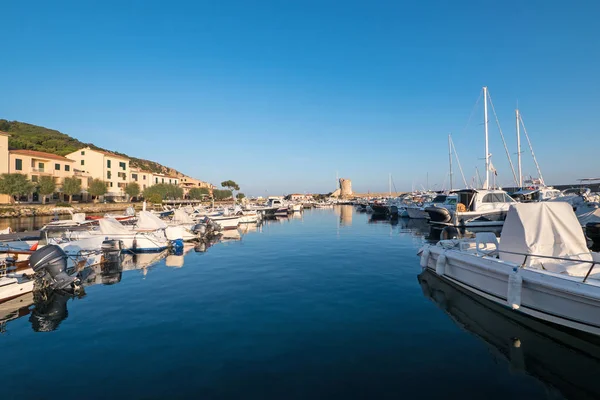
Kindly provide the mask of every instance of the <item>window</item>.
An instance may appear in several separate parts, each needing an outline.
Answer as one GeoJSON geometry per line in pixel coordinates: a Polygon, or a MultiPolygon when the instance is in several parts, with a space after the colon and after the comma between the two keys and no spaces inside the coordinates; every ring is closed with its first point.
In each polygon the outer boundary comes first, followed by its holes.
{"type": "Polygon", "coordinates": [[[81,151],[80,153],[83,157],[85,155],[85,151],[81,151]]]}
{"type": "Polygon", "coordinates": [[[126,170],[126,162],[120,162],[119,165],[122,170],[126,170]]]}
{"type": "Polygon", "coordinates": [[[38,182],[38,176],[36,175],[32,175],[31,180],[33,182],[38,182]]]}
{"type": "Polygon", "coordinates": [[[146,180],[146,175],[143,175],[143,178],[141,179],[146,180]]]}
{"type": "Polygon", "coordinates": [[[65,171],[68,171],[66,172],[70,171],[70,166],[69,165],[65,165],[65,171]]]}
{"type": "Polygon", "coordinates": [[[15,159],[15,170],[21,171],[22,169],[22,160],[20,159],[15,159]]]}
{"type": "Polygon", "coordinates": [[[110,181],[112,174],[111,176],[111,171],[107,171],[107,179],[109,179],[110,181]]]}
{"type": "Polygon", "coordinates": [[[38,167],[40,172],[44,172],[44,163],[38,163],[38,167]]]}
{"type": "Polygon", "coordinates": [[[107,168],[111,168],[111,160],[107,160],[107,168]]]}
{"type": "Polygon", "coordinates": [[[482,201],[482,202],[487,203],[495,203],[512,202],[512,200],[507,194],[503,193],[490,193],[485,195],[482,201]]]}
{"type": "Polygon", "coordinates": [[[61,171],[60,170],[60,164],[56,163],[55,166],[55,170],[61,171]]]}
{"type": "Polygon", "coordinates": [[[158,178],[155,177],[155,183],[158,184],[158,178]]]}
{"type": "Polygon", "coordinates": [[[86,164],[85,163],[84,160],[81,160],[80,163],[82,166],[86,164]]]}
{"type": "Polygon", "coordinates": [[[164,178],[162,178],[162,183],[165,183],[164,178]]]}
{"type": "Polygon", "coordinates": [[[138,175],[136,174],[132,174],[132,179],[137,182],[138,180],[138,175]]]}
{"type": "Polygon", "coordinates": [[[109,185],[111,187],[113,187],[113,182],[110,182],[109,185]]]}
{"type": "Polygon", "coordinates": [[[170,178],[169,180],[169,184],[171,184],[172,183],[170,178]]]}

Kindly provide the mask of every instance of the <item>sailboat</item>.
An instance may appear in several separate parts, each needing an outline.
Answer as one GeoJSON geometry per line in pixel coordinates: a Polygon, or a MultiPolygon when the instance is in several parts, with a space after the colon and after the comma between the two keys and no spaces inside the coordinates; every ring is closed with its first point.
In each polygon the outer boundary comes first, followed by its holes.
{"type": "Polygon", "coordinates": [[[482,189],[464,189],[457,191],[456,209],[452,210],[448,207],[429,207],[428,212],[432,224],[473,227],[498,226],[503,224],[510,206],[516,203],[504,190],[491,188],[490,185],[490,172],[497,173],[491,161],[489,149],[488,116],[488,88],[483,86],[484,108],[485,159],[486,178],[482,189]]]}

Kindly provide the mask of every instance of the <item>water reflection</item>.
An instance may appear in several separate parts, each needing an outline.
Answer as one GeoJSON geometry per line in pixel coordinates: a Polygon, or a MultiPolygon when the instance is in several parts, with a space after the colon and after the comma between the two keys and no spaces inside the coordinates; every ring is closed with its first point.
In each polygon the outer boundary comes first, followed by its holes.
{"type": "MultiPolygon", "coordinates": [[[[164,260],[165,266],[175,268],[183,268],[186,255],[192,251],[202,253],[218,243],[237,242],[241,240],[244,235],[261,231],[261,224],[244,224],[238,229],[224,231],[222,235],[211,240],[193,243],[185,243],[183,248],[177,252],[166,250],[159,253],[121,253],[109,258],[103,256],[101,263],[95,263],[91,266],[82,259],[77,269],[79,278],[84,288],[96,285],[112,285],[120,283],[124,277],[124,272],[133,271],[141,271],[144,276],[155,266],[164,260]]],[[[69,293],[46,289],[28,294],[0,303],[0,334],[6,332],[8,323],[27,315],[34,331],[39,332],[45,332],[57,329],[62,321],[68,317],[67,302],[76,297],[69,293]]],[[[78,297],[86,296],[83,290],[78,297]]],[[[274,220],[267,223],[278,222],[274,220]]]]}
{"type": "Polygon", "coordinates": [[[600,399],[600,387],[595,380],[600,367],[600,339],[595,336],[573,331],[515,313],[485,299],[467,292],[448,283],[433,273],[426,270],[419,275],[418,279],[424,295],[432,301],[441,309],[460,327],[482,340],[490,347],[492,356],[507,361],[511,371],[531,375],[546,385],[549,391],[554,394],[558,392],[567,398],[578,399],[600,399]]]}

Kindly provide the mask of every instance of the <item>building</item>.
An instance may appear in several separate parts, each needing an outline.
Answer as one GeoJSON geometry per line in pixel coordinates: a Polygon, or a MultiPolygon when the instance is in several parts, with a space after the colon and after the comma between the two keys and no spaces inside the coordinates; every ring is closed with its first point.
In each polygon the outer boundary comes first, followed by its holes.
{"type": "Polygon", "coordinates": [[[152,172],[148,171],[141,170],[140,168],[134,167],[130,167],[130,177],[129,182],[134,182],[138,184],[140,188],[140,192],[153,185],[152,172]]]}
{"type": "Polygon", "coordinates": [[[99,179],[106,182],[108,191],[104,197],[121,200],[126,200],[125,188],[130,179],[131,174],[129,164],[129,158],[113,153],[101,150],[93,149],[88,147],[76,151],[66,155],[66,157],[74,161],[77,169],[88,174],[94,179],[99,179]]]}
{"type": "Polygon", "coordinates": [[[180,180],[179,178],[175,176],[171,176],[163,174],[157,173],[152,173],[151,176],[151,185],[160,184],[168,184],[179,185],[180,180]]]}
{"type": "MultiPolygon", "coordinates": [[[[8,142],[9,134],[5,132],[0,131],[0,175],[3,174],[9,173],[9,157],[8,142]]],[[[2,194],[0,194],[0,203],[10,203],[10,196],[2,194]]]]}
{"type": "MultiPolygon", "coordinates": [[[[56,191],[50,198],[59,201],[64,201],[68,200],[68,196],[63,194],[61,186],[65,178],[70,177],[78,177],[82,188],[82,193],[75,198],[79,200],[86,197],[85,192],[89,183],[89,175],[76,172],[74,168],[74,161],[65,157],[50,153],[31,150],[20,150],[9,150],[9,173],[18,173],[26,175],[29,180],[34,183],[39,182],[40,178],[44,176],[50,177],[54,180],[56,187],[56,191]]],[[[20,201],[39,202],[43,199],[39,193],[35,192],[23,198],[20,201]]]]}
{"type": "Polygon", "coordinates": [[[193,178],[186,176],[181,176],[179,185],[183,189],[185,198],[188,195],[190,190],[194,188],[206,188],[209,190],[209,194],[213,195],[212,194],[214,187],[212,184],[193,178]]]}
{"type": "Polygon", "coordinates": [[[294,193],[296,194],[290,194],[285,197],[286,200],[297,201],[310,201],[314,200],[312,194],[300,194],[294,193]]]}

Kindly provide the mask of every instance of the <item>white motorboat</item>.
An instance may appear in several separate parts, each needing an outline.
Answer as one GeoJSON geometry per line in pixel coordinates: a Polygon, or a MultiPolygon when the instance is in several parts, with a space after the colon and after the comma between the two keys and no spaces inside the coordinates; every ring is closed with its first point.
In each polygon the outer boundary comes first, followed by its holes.
{"type": "Polygon", "coordinates": [[[426,211],[432,224],[473,227],[496,226],[500,226],[503,224],[510,206],[517,203],[504,191],[497,189],[490,190],[484,189],[464,189],[456,192],[457,196],[455,210],[441,205],[427,207],[426,211]]]}
{"type": "Polygon", "coordinates": [[[420,250],[421,266],[433,270],[441,277],[462,288],[514,311],[549,322],[594,334],[600,336],[600,268],[595,268],[600,261],[600,255],[589,251],[580,225],[570,206],[564,203],[540,202],[541,203],[515,204],[510,208],[500,238],[489,232],[477,233],[475,239],[443,240],[436,245],[426,245],[420,250]]]}
{"type": "Polygon", "coordinates": [[[22,273],[13,273],[0,276],[0,302],[5,301],[24,295],[33,291],[34,281],[30,275],[22,273]]]}
{"type": "Polygon", "coordinates": [[[302,210],[302,204],[298,203],[294,204],[290,204],[289,207],[290,211],[295,212],[301,212],[302,210]]]}
{"type": "Polygon", "coordinates": [[[222,230],[231,230],[237,228],[241,220],[241,216],[229,216],[220,215],[216,216],[208,216],[209,219],[220,226],[222,230]]]}

